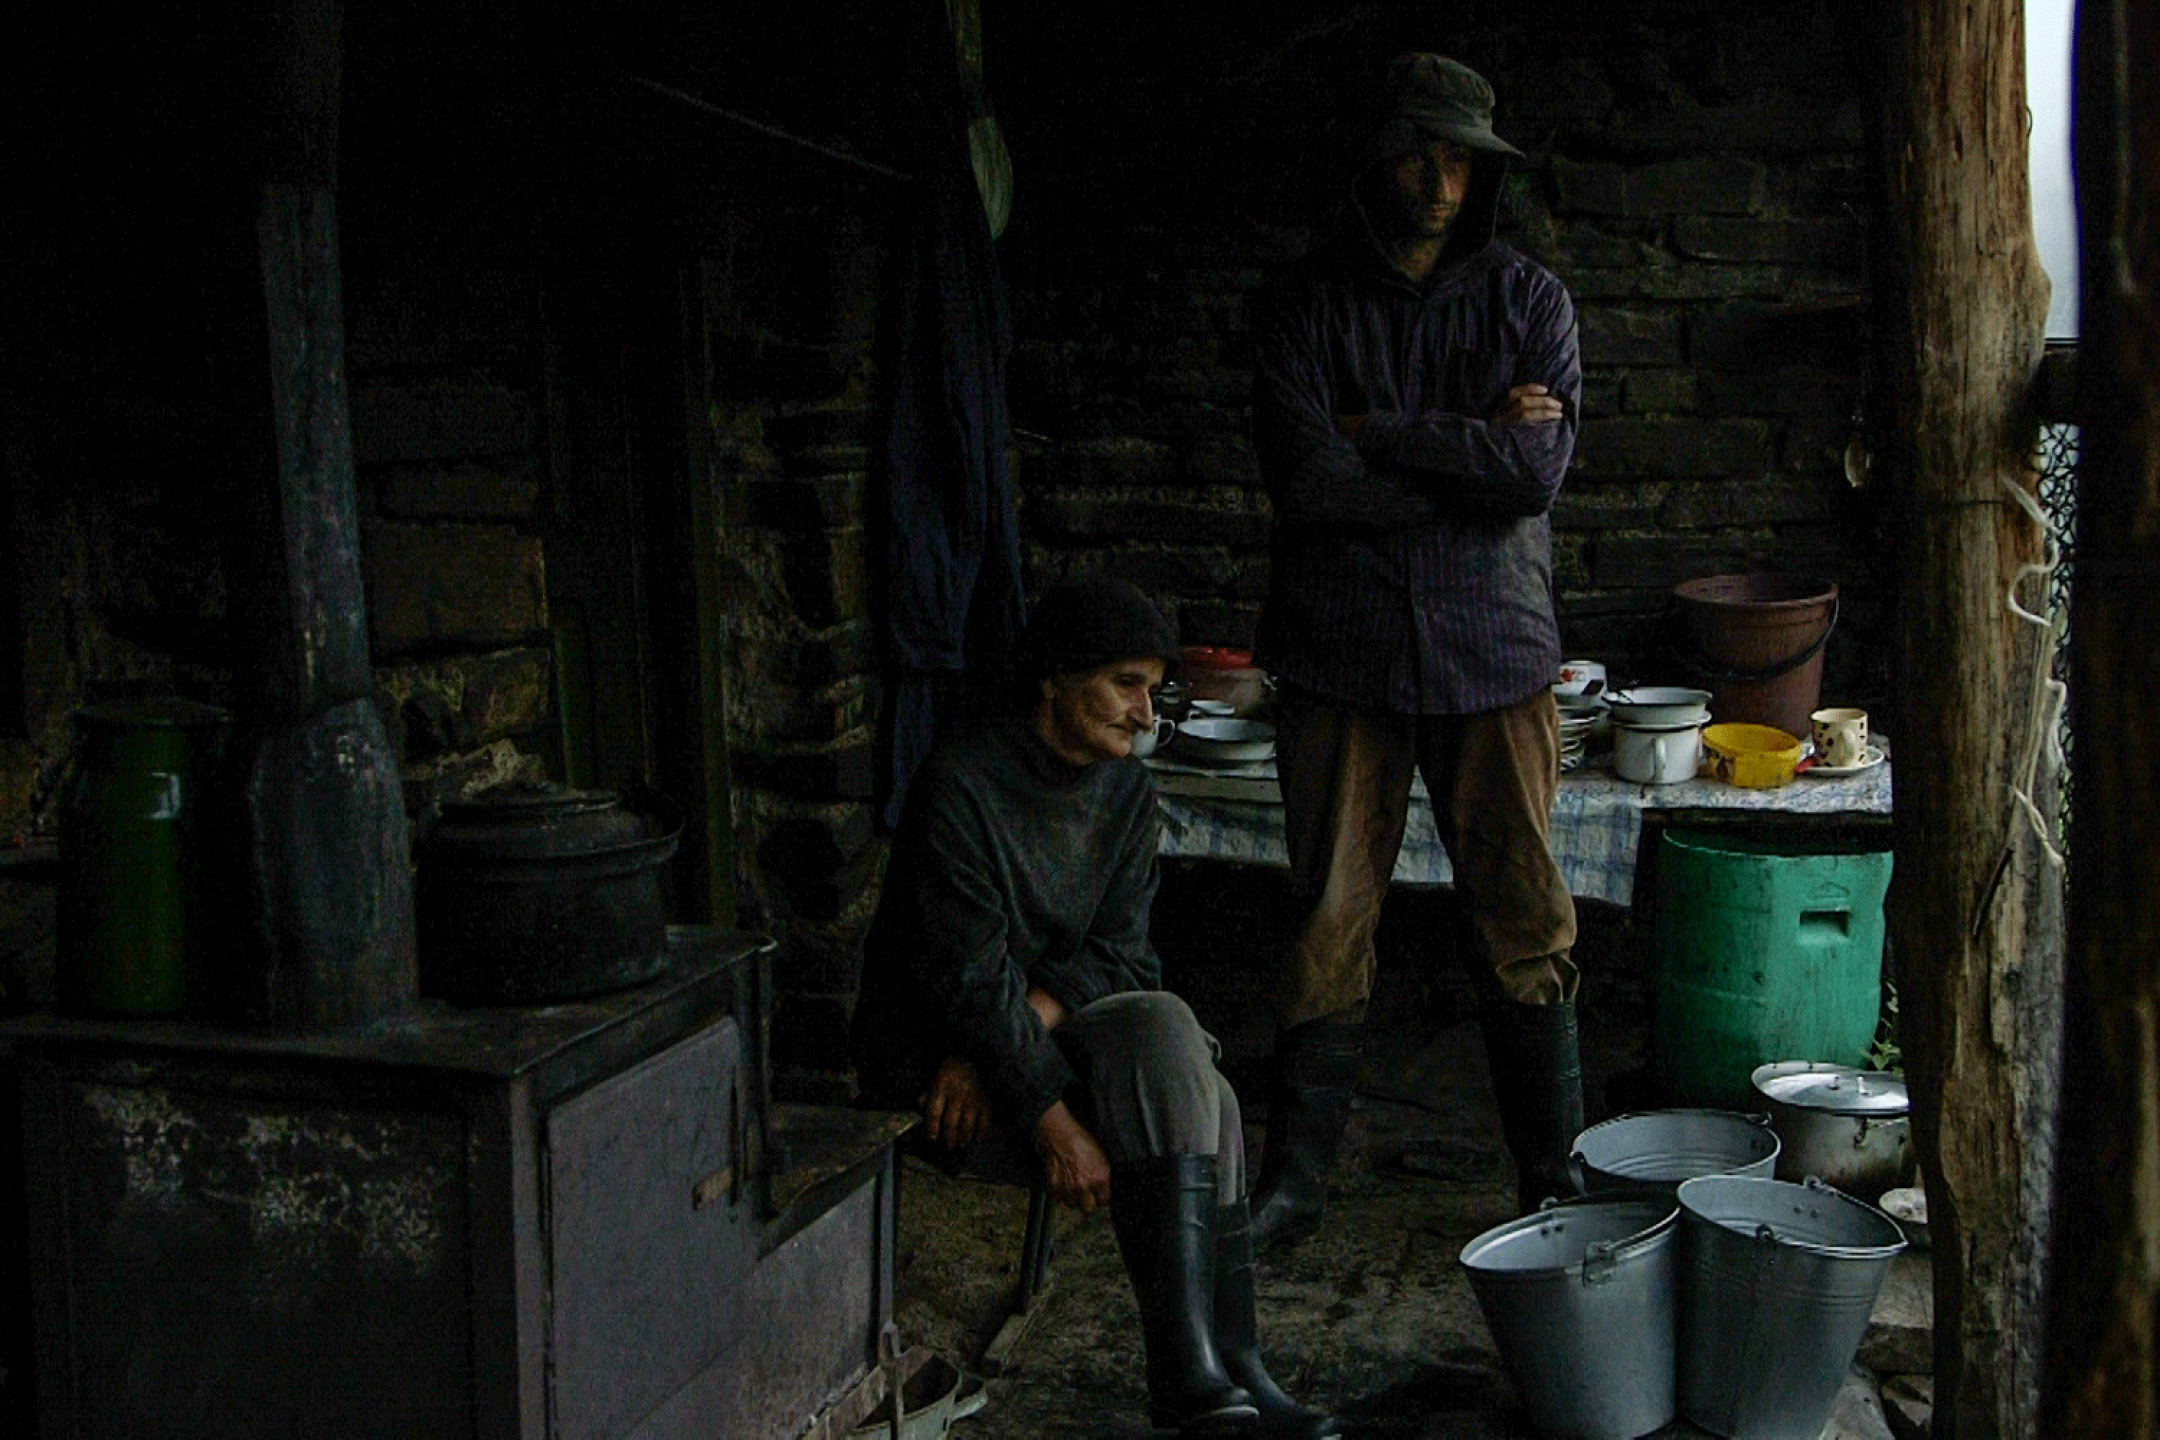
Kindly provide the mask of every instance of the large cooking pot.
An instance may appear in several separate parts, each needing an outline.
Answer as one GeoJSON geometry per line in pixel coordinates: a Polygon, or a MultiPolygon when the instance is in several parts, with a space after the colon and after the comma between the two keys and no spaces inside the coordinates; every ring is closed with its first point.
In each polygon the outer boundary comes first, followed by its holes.
{"type": "Polygon", "coordinates": [[[679,810],[654,795],[629,800],[615,793],[521,784],[496,787],[447,806],[415,850],[420,983],[423,992],[464,1005],[540,1004],[573,999],[639,984],[656,977],[669,961],[659,871],[677,848],[682,822],[679,810]]]}
{"type": "Polygon", "coordinates": [[[1916,1165],[1910,1138],[1909,1097],[1902,1075],[1815,1062],[1785,1061],[1758,1066],[1750,1078],[1782,1143],[1776,1169],[1777,1178],[1796,1182],[1814,1175],[1843,1192],[1873,1203],[1886,1191],[1910,1183],[1916,1165]]]}

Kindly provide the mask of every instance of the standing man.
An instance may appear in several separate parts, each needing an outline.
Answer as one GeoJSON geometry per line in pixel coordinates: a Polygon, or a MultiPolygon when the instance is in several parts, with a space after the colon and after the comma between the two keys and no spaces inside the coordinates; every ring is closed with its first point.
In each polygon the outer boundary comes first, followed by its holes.
{"type": "Polygon", "coordinates": [[[1583,1118],[1575,1019],[1574,906],[1547,844],[1560,748],[1551,686],[1561,655],[1553,606],[1548,512],[1564,477],[1579,420],[1580,366],[1573,302],[1555,275],[1494,238],[1497,203],[1513,148],[1492,133],[1492,88],[1460,62],[1420,52],[1390,62],[1340,234],[1290,270],[1255,306],[1254,437],[1275,510],[1271,588],[1260,626],[1257,660],[1279,678],[1278,757],[1299,926],[1284,956],[1276,1072],[1252,1225],[1259,1244],[1292,1239],[1316,1226],[1349,1108],[1375,962],[1373,932],[1404,830],[1413,772],[1423,773],[1476,947],[1481,1023],[1523,1209],[1565,1189],[1565,1160],[1583,1118]]]}

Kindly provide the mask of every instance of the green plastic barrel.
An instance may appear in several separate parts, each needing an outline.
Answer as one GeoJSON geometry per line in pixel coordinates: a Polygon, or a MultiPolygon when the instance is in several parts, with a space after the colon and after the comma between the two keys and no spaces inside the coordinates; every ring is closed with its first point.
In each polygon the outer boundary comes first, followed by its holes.
{"type": "Polygon", "coordinates": [[[1885,897],[1893,860],[1889,853],[1792,853],[1790,848],[1673,830],[1664,836],[1657,859],[1657,909],[1651,953],[1655,990],[1654,1056],[1658,1074],[1687,1102],[1732,1107],[1753,1105],[1752,1069],[1775,1059],[1860,1065],[1876,1032],[1880,1007],[1885,897]]]}

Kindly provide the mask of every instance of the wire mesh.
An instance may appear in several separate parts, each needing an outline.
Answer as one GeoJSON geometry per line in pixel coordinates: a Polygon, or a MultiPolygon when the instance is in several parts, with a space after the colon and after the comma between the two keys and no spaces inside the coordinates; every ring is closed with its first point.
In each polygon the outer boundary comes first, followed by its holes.
{"type": "MultiPolygon", "coordinates": [[[[2057,639],[2051,668],[2053,677],[2067,685],[2070,678],[2069,638],[2070,600],[2075,551],[2076,476],[2079,442],[2079,428],[2071,424],[2048,424],[2041,427],[2037,460],[2039,471],[2038,498],[2059,544],[2059,560],[2048,581],[2048,599],[2057,639]]],[[[2058,735],[2065,760],[2058,775],[2056,842],[2059,848],[2066,845],[2069,829],[2070,771],[2074,761],[2070,711],[2066,704],[2059,718],[2058,735]]]]}

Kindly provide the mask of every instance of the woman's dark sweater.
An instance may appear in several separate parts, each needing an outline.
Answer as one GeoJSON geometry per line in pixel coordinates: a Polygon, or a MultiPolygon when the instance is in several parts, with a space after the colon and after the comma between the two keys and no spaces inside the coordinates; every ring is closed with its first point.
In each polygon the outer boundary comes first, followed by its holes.
{"type": "Polygon", "coordinates": [[[1040,988],[1074,1011],[1113,992],[1160,988],[1160,963],[1147,940],[1160,826],[1152,781],[1139,761],[1124,759],[1075,767],[1048,748],[1024,717],[994,721],[938,745],[912,783],[895,837],[881,901],[866,943],[863,985],[855,1025],[857,1061],[867,1092],[911,1105],[941,1058],[952,1053],[975,1063],[999,1121],[1028,1133],[1076,1077],[1025,999],[1030,987],[1040,988]]]}

